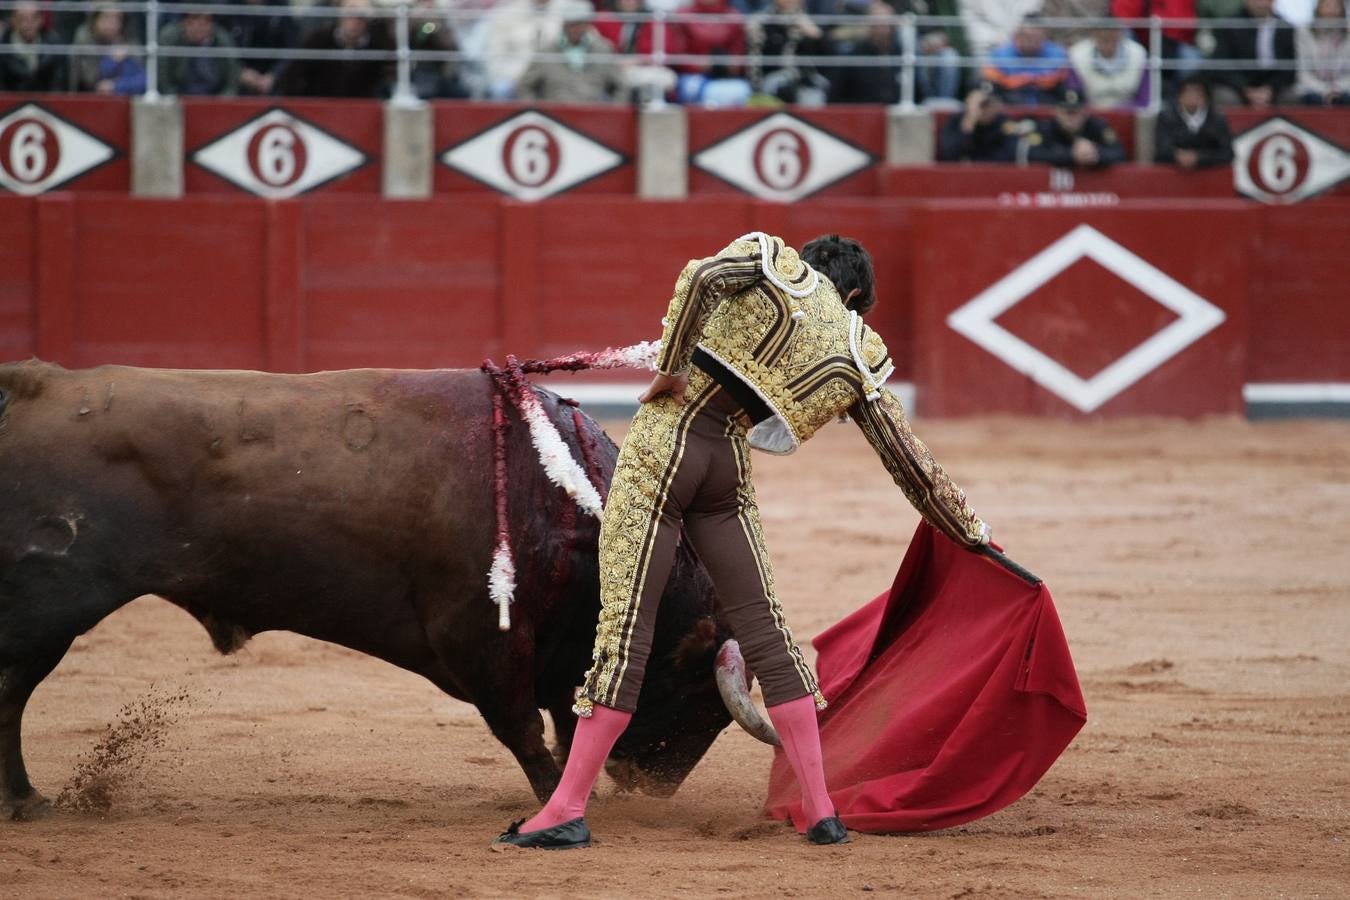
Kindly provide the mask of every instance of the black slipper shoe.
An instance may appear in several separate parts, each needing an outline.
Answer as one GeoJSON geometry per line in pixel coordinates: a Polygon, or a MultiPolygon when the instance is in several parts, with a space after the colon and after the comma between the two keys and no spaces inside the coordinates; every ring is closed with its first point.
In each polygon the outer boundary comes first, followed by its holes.
{"type": "Polygon", "coordinates": [[[524,848],[554,850],[561,850],[590,847],[591,841],[591,833],[583,818],[577,818],[550,828],[521,833],[519,829],[524,819],[512,823],[506,831],[492,842],[493,849],[509,845],[524,848]]]}
{"type": "Polygon", "coordinates": [[[810,827],[806,833],[807,840],[814,844],[823,845],[845,843],[849,842],[846,828],[837,815],[822,819],[810,827]]]}

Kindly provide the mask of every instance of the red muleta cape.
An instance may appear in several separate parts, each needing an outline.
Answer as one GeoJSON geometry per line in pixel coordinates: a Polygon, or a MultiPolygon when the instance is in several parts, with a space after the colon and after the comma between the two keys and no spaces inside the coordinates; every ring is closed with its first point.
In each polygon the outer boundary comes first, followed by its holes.
{"type": "MultiPolygon", "coordinates": [[[[1024,795],[1052,765],[1087,720],[1085,707],[1072,659],[1048,588],[1030,585],[987,558],[965,550],[925,523],[919,525],[891,589],[815,638],[821,687],[831,706],[819,718],[827,784],[845,825],[854,830],[877,833],[926,831],[960,825],[996,812],[1024,795]]],[[[782,751],[777,751],[772,767],[766,811],[772,818],[793,818],[799,831],[804,830],[799,790],[782,751]]]]}

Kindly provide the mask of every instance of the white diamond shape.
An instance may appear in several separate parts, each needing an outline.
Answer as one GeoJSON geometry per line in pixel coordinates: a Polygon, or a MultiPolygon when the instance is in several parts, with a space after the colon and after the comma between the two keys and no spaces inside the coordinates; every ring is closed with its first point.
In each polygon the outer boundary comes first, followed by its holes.
{"type": "Polygon", "coordinates": [[[619,167],[626,161],[621,154],[549,116],[530,110],[515,115],[445,151],[440,158],[443,164],[503,193],[521,200],[533,201],[553,196],[619,167]]]}
{"type": "Polygon", "coordinates": [[[60,186],[113,158],[116,152],[110,145],[33,103],[28,103],[0,118],[0,185],[15,193],[28,196],[40,194],[60,186]]]}
{"type": "Polygon", "coordinates": [[[1289,120],[1279,116],[1268,119],[1234,139],[1234,182],[1238,193],[1269,204],[1287,204],[1299,202],[1333,187],[1350,176],[1350,153],[1289,120]],[[1306,169],[1300,170],[1297,161],[1300,149],[1307,159],[1306,169]]]}
{"type": "Polygon", "coordinates": [[[1222,323],[1226,317],[1224,312],[1143,259],[1087,225],[1080,225],[948,316],[948,326],[1085,413],[1094,411],[1222,323]],[[1166,326],[1089,379],[1082,378],[993,321],[1084,257],[1090,258],[1180,317],[1166,326]]]}
{"type": "Polygon", "coordinates": [[[314,189],[358,168],[368,161],[362,151],[302,119],[277,108],[265,112],[193,153],[192,161],[247,192],[270,199],[286,199],[314,189]]]}
{"type": "Polygon", "coordinates": [[[761,199],[785,202],[801,199],[869,166],[875,161],[870,154],[795,116],[780,112],[761,120],[697,153],[693,159],[693,165],[761,199]]]}

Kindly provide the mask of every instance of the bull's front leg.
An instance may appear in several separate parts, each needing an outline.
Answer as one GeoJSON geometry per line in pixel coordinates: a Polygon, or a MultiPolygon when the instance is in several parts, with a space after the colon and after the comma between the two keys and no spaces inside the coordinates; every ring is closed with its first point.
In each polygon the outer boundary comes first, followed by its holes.
{"type": "Polygon", "coordinates": [[[22,754],[21,735],[23,714],[27,703],[37,685],[54,669],[64,655],[67,645],[58,651],[42,655],[18,664],[0,665],[0,820],[30,820],[50,812],[50,803],[31,785],[22,754]]]}
{"type": "Polygon", "coordinates": [[[521,695],[516,695],[507,703],[489,702],[479,706],[480,711],[495,737],[512,752],[528,779],[537,798],[542,802],[546,802],[557,786],[561,776],[559,765],[547,746],[544,735],[544,722],[539,709],[535,707],[532,691],[521,695]]]}

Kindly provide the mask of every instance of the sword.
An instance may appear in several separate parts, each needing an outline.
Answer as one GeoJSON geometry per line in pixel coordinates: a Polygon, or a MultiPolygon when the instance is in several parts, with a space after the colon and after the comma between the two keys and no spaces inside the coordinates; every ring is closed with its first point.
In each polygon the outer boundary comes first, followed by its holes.
{"type": "Polygon", "coordinates": [[[1042,584],[1042,579],[1014,561],[1001,551],[989,544],[984,544],[979,547],[976,552],[990,559],[1008,571],[1020,578],[1031,586],[1037,586],[1042,584]]]}

